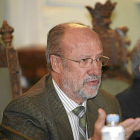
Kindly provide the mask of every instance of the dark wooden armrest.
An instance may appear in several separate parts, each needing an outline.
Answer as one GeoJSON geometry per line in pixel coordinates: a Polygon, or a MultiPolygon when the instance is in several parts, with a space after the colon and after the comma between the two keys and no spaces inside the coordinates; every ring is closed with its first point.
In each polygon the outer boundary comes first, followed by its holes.
{"type": "MultiPolygon", "coordinates": [[[[8,131],[17,135],[25,139],[26,140],[35,140],[31,138],[13,129],[8,126],[1,124],[1,128],[2,127],[8,131]]],[[[3,138],[3,140],[4,140],[4,139],[3,138]]],[[[5,140],[6,140],[6,139],[5,138],[5,140]]]]}

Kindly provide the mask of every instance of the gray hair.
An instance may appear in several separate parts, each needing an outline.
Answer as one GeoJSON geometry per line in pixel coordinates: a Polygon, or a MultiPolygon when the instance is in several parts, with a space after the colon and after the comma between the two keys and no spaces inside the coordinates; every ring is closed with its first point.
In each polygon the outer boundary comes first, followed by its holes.
{"type": "Polygon", "coordinates": [[[56,26],[51,29],[48,33],[47,45],[46,56],[47,64],[47,68],[50,72],[52,69],[50,60],[50,56],[53,54],[56,54],[61,56],[63,54],[63,50],[62,46],[64,45],[62,45],[63,41],[62,40],[66,30],[67,29],[71,28],[72,23],[73,24],[82,25],[84,27],[90,28],[82,23],[78,22],[69,22],[67,23],[63,23],[56,26]]]}
{"type": "Polygon", "coordinates": [[[140,59],[140,38],[139,38],[134,47],[131,53],[131,66],[133,75],[137,77],[140,77],[139,71],[140,59]]]}

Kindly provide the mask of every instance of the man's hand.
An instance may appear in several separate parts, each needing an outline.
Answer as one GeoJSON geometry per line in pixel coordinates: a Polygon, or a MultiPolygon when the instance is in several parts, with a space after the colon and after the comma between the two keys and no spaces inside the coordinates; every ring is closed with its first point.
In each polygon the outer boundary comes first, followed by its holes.
{"type": "Polygon", "coordinates": [[[119,125],[121,125],[125,130],[125,136],[126,140],[128,140],[131,135],[133,132],[133,131],[137,131],[140,130],[140,118],[133,119],[131,118],[129,119],[128,119],[124,121],[119,123],[119,125]]]}
{"type": "Polygon", "coordinates": [[[93,140],[101,140],[101,129],[104,127],[106,118],[106,114],[104,110],[100,108],[98,110],[99,115],[97,121],[95,123],[94,130],[94,134],[92,138],[90,139],[93,140]]]}
{"type": "MultiPolygon", "coordinates": [[[[133,132],[133,131],[137,131],[140,130],[140,118],[133,119],[131,118],[129,119],[128,119],[124,121],[119,123],[119,125],[121,125],[125,130],[125,136],[126,140],[128,140],[131,135],[133,132]]],[[[90,139],[93,140],[101,140],[101,129],[104,127],[106,118],[106,112],[102,109],[101,108],[99,109],[98,110],[99,115],[97,121],[95,122],[94,129],[94,134],[92,138],[90,139]]]]}

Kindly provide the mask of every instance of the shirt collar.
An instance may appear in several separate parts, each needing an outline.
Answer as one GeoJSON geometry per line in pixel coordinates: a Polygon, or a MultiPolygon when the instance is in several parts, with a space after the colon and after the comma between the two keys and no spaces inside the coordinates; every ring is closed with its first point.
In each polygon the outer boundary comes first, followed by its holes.
{"type": "MultiPolygon", "coordinates": [[[[72,111],[74,109],[79,106],[81,106],[81,105],[78,104],[68,97],[59,87],[53,78],[52,77],[52,81],[56,91],[59,97],[62,102],[62,104],[63,104],[65,109],[67,112],[68,113],[72,111]]],[[[86,110],[86,106],[87,101],[85,101],[82,103],[82,107],[83,105],[84,106],[86,110]]]]}

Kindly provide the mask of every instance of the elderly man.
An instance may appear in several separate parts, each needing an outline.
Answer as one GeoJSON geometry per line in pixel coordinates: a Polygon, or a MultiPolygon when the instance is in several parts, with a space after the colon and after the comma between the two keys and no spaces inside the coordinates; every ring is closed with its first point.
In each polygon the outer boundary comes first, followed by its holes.
{"type": "MultiPolygon", "coordinates": [[[[90,138],[92,140],[101,140],[101,130],[105,124],[106,113],[107,114],[113,113],[121,115],[120,107],[118,102],[116,98],[108,93],[100,89],[99,88],[101,81],[102,66],[107,63],[108,57],[103,56],[103,51],[101,42],[97,34],[92,30],[88,27],[80,23],[65,23],[56,26],[50,30],[48,34],[47,47],[47,55],[46,53],[48,67],[50,70],[50,74],[45,76],[33,87],[25,94],[14,100],[6,107],[3,118],[2,125],[7,126],[27,136],[37,140],[86,140],[90,138]]],[[[124,127],[126,131],[126,139],[128,139],[133,131],[140,129],[139,122],[140,124],[139,117],[135,119],[129,119],[119,124],[124,127]]],[[[3,138],[8,138],[16,140],[16,139],[21,140],[22,138],[13,133],[7,132],[4,128],[2,131],[3,138]]]]}

